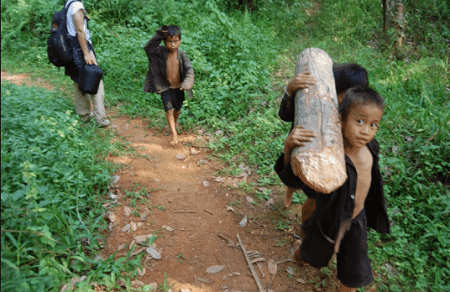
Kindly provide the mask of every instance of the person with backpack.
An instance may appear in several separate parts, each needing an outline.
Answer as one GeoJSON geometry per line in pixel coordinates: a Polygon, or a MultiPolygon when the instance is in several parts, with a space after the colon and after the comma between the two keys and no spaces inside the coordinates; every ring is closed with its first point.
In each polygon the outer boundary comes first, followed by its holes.
{"type": "Polygon", "coordinates": [[[91,119],[90,110],[90,104],[93,103],[93,114],[97,123],[102,127],[107,127],[111,122],[105,117],[104,98],[104,86],[101,79],[96,94],[89,94],[84,92],[80,89],[80,85],[83,80],[83,74],[87,74],[84,68],[88,65],[97,65],[97,61],[94,49],[92,45],[90,32],[87,24],[88,18],[86,15],[84,6],[81,0],[69,0],[65,2],[66,18],[66,22],[68,37],[68,43],[72,51],[73,61],[69,62],[65,67],[65,74],[71,77],[74,82],[74,97],[76,113],[80,115],[83,122],[87,122],[91,119]]]}

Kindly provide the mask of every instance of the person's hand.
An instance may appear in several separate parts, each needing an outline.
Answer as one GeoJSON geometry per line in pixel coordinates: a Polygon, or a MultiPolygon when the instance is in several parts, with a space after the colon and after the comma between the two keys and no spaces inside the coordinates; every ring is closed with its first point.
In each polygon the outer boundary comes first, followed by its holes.
{"type": "Polygon", "coordinates": [[[91,53],[84,55],[84,57],[86,64],[90,65],[95,64],[95,59],[92,53],[91,53]]]}
{"type": "Polygon", "coordinates": [[[304,128],[304,126],[296,126],[291,132],[288,136],[285,141],[284,151],[285,155],[288,154],[290,155],[291,152],[294,147],[302,147],[306,145],[310,142],[313,142],[313,138],[317,136],[314,131],[310,130],[304,128]]]}
{"type": "Polygon", "coordinates": [[[180,91],[185,91],[186,89],[182,87],[180,87],[180,91]]]}
{"type": "Polygon", "coordinates": [[[292,79],[288,82],[287,87],[287,91],[290,96],[291,96],[296,93],[297,90],[302,89],[308,88],[311,85],[315,85],[316,81],[314,77],[313,76],[312,77],[310,72],[305,72],[297,74],[293,79],[292,79]]]}

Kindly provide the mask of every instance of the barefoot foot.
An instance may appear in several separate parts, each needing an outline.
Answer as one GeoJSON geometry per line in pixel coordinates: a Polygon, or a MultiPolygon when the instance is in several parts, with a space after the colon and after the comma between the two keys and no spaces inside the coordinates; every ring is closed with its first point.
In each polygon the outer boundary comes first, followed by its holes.
{"type": "Polygon", "coordinates": [[[296,240],[294,243],[293,247],[294,249],[294,260],[301,264],[302,263],[303,263],[300,250],[300,245],[301,247],[302,241],[300,240],[296,240]]]}
{"type": "Polygon", "coordinates": [[[178,143],[178,139],[177,136],[173,136],[173,138],[171,142],[170,141],[171,145],[176,145],[178,143]]]}

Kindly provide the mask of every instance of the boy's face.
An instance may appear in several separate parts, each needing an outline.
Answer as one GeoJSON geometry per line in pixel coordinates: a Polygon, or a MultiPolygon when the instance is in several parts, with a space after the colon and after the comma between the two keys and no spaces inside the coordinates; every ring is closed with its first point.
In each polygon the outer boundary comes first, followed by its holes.
{"type": "Polygon", "coordinates": [[[181,43],[180,37],[178,36],[167,36],[165,40],[164,39],[164,44],[169,51],[169,52],[173,52],[177,51],[181,43]]]}
{"type": "Polygon", "coordinates": [[[352,147],[357,148],[363,147],[373,139],[377,131],[383,114],[383,110],[379,106],[375,104],[367,104],[363,105],[358,105],[351,108],[349,110],[346,121],[342,121],[342,130],[344,141],[347,144],[352,147]]]}

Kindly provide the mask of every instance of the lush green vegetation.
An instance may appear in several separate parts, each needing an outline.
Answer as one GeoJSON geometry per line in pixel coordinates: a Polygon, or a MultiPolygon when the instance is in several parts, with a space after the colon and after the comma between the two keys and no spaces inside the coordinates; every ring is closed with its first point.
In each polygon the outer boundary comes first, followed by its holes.
{"type": "Polygon", "coordinates": [[[25,88],[9,84],[2,84],[1,115],[1,195],[2,291],[43,291],[58,290],[67,279],[82,272],[90,278],[100,279],[119,276],[121,271],[128,270],[139,262],[137,259],[127,261],[125,265],[115,260],[113,255],[107,260],[95,259],[101,242],[100,232],[104,227],[102,199],[110,180],[109,169],[99,154],[114,150],[114,146],[109,143],[108,131],[99,136],[95,126],[81,126],[77,116],[73,112],[70,99],[59,96],[58,92],[49,92],[40,88],[25,88]]]}
{"type": "MultiPolygon", "coordinates": [[[[280,151],[289,126],[280,121],[277,115],[282,85],[292,76],[297,54],[307,47],[318,47],[326,50],[336,62],[356,62],[368,68],[371,85],[386,98],[387,108],[377,137],[381,145],[381,162],[389,213],[393,222],[392,233],[386,237],[370,232],[370,254],[376,272],[385,275],[384,263],[394,266],[394,276],[384,277],[379,289],[386,291],[450,291],[450,215],[449,174],[450,170],[449,41],[450,5],[445,1],[405,0],[406,16],[406,44],[401,53],[391,58],[390,44],[383,41],[381,0],[314,1],[256,1],[255,9],[250,13],[244,8],[236,9],[233,1],[199,0],[195,1],[125,0],[84,0],[91,18],[90,25],[98,58],[103,70],[108,104],[112,106],[119,105],[123,113],[148,119],[154,126],[162,126],[165,122],[158,95],[143,93],[143,84],[148,65],[143,46],[161,24],[178,24],[182,29],[182,47],[191,59],[196,73],[195,98],[186,102],[180,122],[188,129],[203,128],[211,133],[219,129],[226,135],[217,137],[210,145],[229,165],[229,172],[239,171],[237,165],[243,162],[257,169],[258,181],[245,186],[250,190],[253,186],[281,185],[272,171],[273,164],[280,151]]],[[[58,93],[21,89],[11,86],[2,86],[2,229],[16,230],[21,233],[2,232],[2,290],[17,283],[25,283],[20,290],[26,291],[28,286],[59,284],[72,273],[82,275],[80,265],[68,265],[72,260],[89,262],[92,278],[99,279],[111,271],[91,260],[96,246],[94,232],[100,225],[98,218],[100,208],[93,198],[107,186],[107,167],[94,164],[93,158],[102,153],[92,142],[94,129],[73,125],[75,118],[67,101],[53,98],[58,93]],[[93,247],[83,251],[79,246],[82,238],[89,238],[93,247]],[[81,225],[81,219],[91,218],[87,226],[81,225]],[[44,281],[45,277],[52,277],[53,281],[44,281]],[[82,147],[78,143],[84,143],[91,147],[82,147]],[[61,154],[67,159],[55,159],[61,154]]],[[[41,76],[59,76],[57,82],[71,83],[61,72],[47,64],[46,56],[46,37],[53,12],[61,7],[62,1],[2,0],[2,68],[22,72],[34,71],[41,76]]]]}

